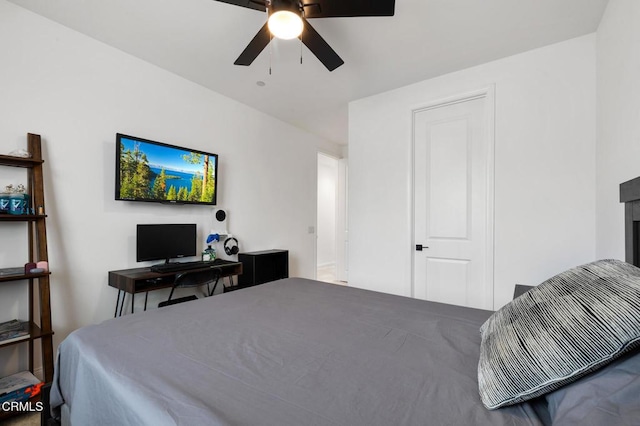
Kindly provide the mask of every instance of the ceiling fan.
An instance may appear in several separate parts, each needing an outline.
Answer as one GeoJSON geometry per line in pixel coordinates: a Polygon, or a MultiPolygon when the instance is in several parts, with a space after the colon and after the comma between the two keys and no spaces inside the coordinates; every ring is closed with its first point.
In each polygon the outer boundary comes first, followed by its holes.
{"type": "Polygon", "coordinates": [[[216,0],[222,2],[268,13],[268,20],[236,60],[233,64],[247,66],[251,64],[270,42],[272,37],[287,39],[299,38],[320,61],[321,61],[330,72],[345,63],[338,55],[306,20],[314,18],[351,17],[378,16],[394,16],[395,0],[216,0]]]}

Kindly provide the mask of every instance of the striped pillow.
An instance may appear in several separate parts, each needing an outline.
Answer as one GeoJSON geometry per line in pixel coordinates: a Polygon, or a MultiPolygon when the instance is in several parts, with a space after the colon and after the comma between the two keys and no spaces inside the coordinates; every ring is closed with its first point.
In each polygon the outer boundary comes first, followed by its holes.
{"type": "Polygon", "coordinates": [[[551,278],[516,299],[493,314],[481,327],[482,342],[478,371],[479,391],[482,402],[490,410],[528,400],[559,388],[608,363],[631,349],[640,345],[640,268],[617,260],[601,260],[568,270],[551,278]]]}

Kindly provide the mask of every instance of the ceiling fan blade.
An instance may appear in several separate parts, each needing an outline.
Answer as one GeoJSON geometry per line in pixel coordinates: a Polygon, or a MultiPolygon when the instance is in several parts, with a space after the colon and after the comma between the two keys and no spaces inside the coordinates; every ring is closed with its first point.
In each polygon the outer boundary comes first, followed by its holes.
{"type": "Polygon", "coordinates": [[[258,0],[215,0],[220,2],[248,8],[261,11],[266,11],[266,2],[258,0]]]}
{"type": "Polygon", "coordinates": [[[265,23],[259,31],[236,60],[233,64],[240,65],[249,66],[265,48],[269,44],[271,37],[267,24],[265,23]]]}
{"type": "Polygon", "coordinates": [[[394,16],[395,0],[351,0],[347,1],[343,0],[303,0],[304,8],[305,18],[349,17],[378,16],[394,16]]]}
{"type": "Polygon", "coordinates": [[[304,28],[302,35],[301,34],[302,41],[309,49],[325,66],[330,71],[332,71],[345,63],[337,54],[307,21],[307,20],[303,18],[304,28]]]}

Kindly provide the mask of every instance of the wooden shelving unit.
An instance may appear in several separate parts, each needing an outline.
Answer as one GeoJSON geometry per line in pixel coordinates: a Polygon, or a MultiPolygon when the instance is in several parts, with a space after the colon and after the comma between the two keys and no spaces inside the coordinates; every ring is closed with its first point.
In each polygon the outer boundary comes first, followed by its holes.
{"type": "MultiPolygon", "coordinates": [[[[30,274],[20,273],[0,276],[0,298],[2,291],[2,284],[11,281],[28,281],[29,315],[29,325],[30,333],[25,339],[6,343],[0,342],[0,349],[16,345],[27,344],[29,357],[29,370],[34,373],[34,341],[39,339],[41,343],[41,355],[44,380],[47,384],[53,380],[53,350],[52,337],[54,333],[51,324],[50,289],[50,272],[30,274]]],[[[28,186],[27,191],[31,198],[31,203],[30,207],[34,207],[36,212],[45,212],[44,194],[43,163],[41,145],[41,136],[34,134],[28,134],[28,150],[31,154],[31,158],[25,158],[10,156],[0,155],[0,166],[5,166],[27,168],[28,186]]],[[[0,214],[0,234],[3,222],[23,222],[27,225],[28,251],[27,262],[48,261],[46,226],[46,214],[26,214],[20,215],[0,214]]],[[[7,267],[14,267],[19,265],[0,265],[0,268],[7,267]]],[[[0,317],[0,322],[14,319],[0,317]]]]}

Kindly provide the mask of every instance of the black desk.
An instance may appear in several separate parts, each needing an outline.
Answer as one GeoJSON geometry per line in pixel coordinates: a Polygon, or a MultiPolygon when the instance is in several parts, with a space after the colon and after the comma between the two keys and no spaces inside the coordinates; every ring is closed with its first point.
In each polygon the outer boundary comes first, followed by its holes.
{"type": "Polygon", "coordinates": [[[217,259],[215,264],[196,269],[190,269],[160,273],[151,271],[149,267],[109,271],[108,285],[118,289],[118,297],[114,317],[122,314],[126,293],[131,294],[131,313],[134,313],[134,298],[136,293],[145,292],[145,311],[149,291],[157,290],[172,287],[176,276],[181,273],[191,271],[204,270],[210,268],[214,268],[220,270],[220,278],[237,276],[241,275],[243,270],[242,263],[217,259]],[[121,292],[124,292],[121,301],[120,298],[121,292]]]}

